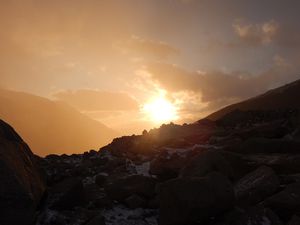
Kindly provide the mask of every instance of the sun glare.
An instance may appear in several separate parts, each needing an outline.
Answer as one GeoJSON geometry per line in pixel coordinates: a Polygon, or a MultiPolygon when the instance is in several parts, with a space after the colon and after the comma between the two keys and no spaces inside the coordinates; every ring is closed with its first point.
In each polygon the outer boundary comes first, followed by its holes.
{"type": "Polygon", "coordinates": [[[177,110],[177,108],[169,101],[163,96],[159,96],[148,103],[144,105],[143,110],[147,115],[147,117],[156,123],[161,123],[170,122],[175,120],[178,119],[177,110]]]}

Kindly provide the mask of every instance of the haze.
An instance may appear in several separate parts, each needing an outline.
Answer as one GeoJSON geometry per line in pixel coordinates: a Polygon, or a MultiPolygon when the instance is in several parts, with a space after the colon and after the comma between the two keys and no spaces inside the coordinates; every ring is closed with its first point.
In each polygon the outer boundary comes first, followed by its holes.
{"type": "Polygon", "coordinates": [[[143,130],[159,126],[163,123],[191,123],[222,107],[256,95],[299,78],[300,42],[300,2],[295,0],[284,1],[276,0],[226,0],[72,0],[0,0],[0,7],[0,104],[0,117],[14,126],[29,144],[35,153],[43,155],[51,153],[78,152],[100,147],[119,135],[140,134],[143,130]]]}

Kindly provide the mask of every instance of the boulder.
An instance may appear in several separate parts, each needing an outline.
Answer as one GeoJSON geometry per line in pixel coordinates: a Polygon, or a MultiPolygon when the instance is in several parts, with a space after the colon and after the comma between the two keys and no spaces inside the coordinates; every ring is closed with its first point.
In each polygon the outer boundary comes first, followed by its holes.
{"type": "Polygon", "coordinates": [[[264,201],[264,204],[268,207],[269,207],[280,216],[285,219],[289,218],[296,213],[300,212],[300,182],[299,182],[288,185],[284,190],[268,198],[264,201]]]}
{"type": "Polygon", "coordinates": [[[98,215],[93,218],[87,223],[84,225],[105,225],[105,219],[102,215],[98,215]]]}
{"type": "Polygon", "coordinates": [[[202,225],[204,225],[209,218],[217,215],[231,209],[234,203],[234,193],[232,184],[225,176],[219,173],[212,173],[203,178],[195,177],[184,177],[173,179],[161,184],[159,196],[160,204],[160,210],[159,225],[178,225],[191,224],[197,222],[202,225]]]}
{"type": "Polygon", "coordinates": [[[18,224],[27,225],[32,224],[35,219],[36,209],[45,191],[45,185],[43,179],[42,179],[33,154],[28,146],[14,130],[13,128],[0,119],[0,183],[1,181],[0,190],[0,224],[3,225],[20,225],[18,224]]]}
{"type": "Polygon", "coordinates": [[[259,168],[243,177],[236,183],[234,188],[238,204],[242,206],[254,205],[258,203],[273,194],[279,187],[279,179],[271,168],[264,166],[259,167],[259,168]]]}
{"type": "Polygon", "coordinates": [[[129,208],[134,209],[144,207],[146,206],[147,202],[145,199],[135,194],[133,195],[132,195],[125,199],[125,203],[129,208]]]}
{"type": "Polygon", "coordinates": [[[162,180],[166,180],[174,178],[176,178],[181,170],[185,164],[186,160],[185,158],[176,154],[171,155],[171,156],[166,152],[161,152],[156,158],[151,161],[150,166],[149,173],[158,177],[158,179],[162,180]]]}
{"type": "Polygon", "coordinates": [[[50,209],[63,210],[71,209],[75,207],[75,206],[79,206],[84,204],[85,196],[83,185],[81,179],[77,178],[68,178],[57,184],[52,187],[49,191],[48,206],[50,209]]]}
{"type": "Polygon", "coordinates": [[[299,225],[300,223],[300,217],[296,215],[294,215],[291,219],[287,225],[299,225]]]}
{"type": "Polygon", "coordinates": [[[300,141],[289,140],[283,139],[278,139],[258,138],[250,138],[240,144],[235,151],[237,151],[243,153],[273,153],[299,153],[300,145],[300,141]]]}
{"type": "Polygon", "coordinates": [[[208,150],[210,151],[206,151],[202,152],[197,156],[191,160],[188,161],[186,166],[182,169],[180,173],[180,177],[202,177],[212,172],[217,172],[221,173],[227,177],[230,178],[234,177],[233,176],[233,170],[229,163],[228,162],[221,154],[216,151],[212,150],[208,150]]]}
{"type": "Polygon", "coordinates": [[[107,175],[101,174],[97,174],[99,175],[96,175],[95,179],[95,183],[100,186],[102,186],[106,183],[107,179],[107,175]]]}
{"type": "Polygon", "coordinates": [[[223,225],[225,224],[232,225],[283,225],[281,221],[277,215],[271,210],[260,206],[256,206],[248,209],[244,211],[241,211],[237,212],[227,215],[226,222],[223,221],[217,224],[223,225]]]}
{"type": "Polygon", "coordinates": [[[111,199],[123,202],[126,198],[134,194],[136,194],[146,198],[152,198],[155,194],[155,190],[156,182],[153,178],[140,175],[134,175],[122,178],[117,178],[104,186],[105,190],[108,195],[111,199]]]}
{"type": "Polygon", "coordinates": [[[92,184],[84,185],[85,197],[85,199],[90,208],[104,208],[109,207],[113,204],[110,198],[109,198],[105,195],[104,190],[100,188],[96,183],[92,184]]]}

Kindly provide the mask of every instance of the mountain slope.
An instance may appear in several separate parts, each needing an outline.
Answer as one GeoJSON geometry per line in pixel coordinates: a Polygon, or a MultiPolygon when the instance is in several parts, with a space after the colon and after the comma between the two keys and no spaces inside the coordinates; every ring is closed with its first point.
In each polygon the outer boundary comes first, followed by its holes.
{"type": "Polygon", "coordinates": [[[216,120],[220,119],[225,115],[233,111],[238,110],[244,111],[249,110],[273,110],[293,108],[300,108],[300,80],[296,81],[286,85],[269,91],[264,94],[258,96],[226,107],[218,111],[213,113],[207,117],[207,119],[216,120]]]}
{"type": "Polygon", "coordinates": [[[82,114],[66,104],[49,100],[45,98],[25,93],[5,90],[0,90],[0,117],[12,125],[21,135],[30,146],[35,153],[39,155],[44,155],[52,153],[76,153],[85,151],[94,148],[98,149],[100,147],[110,142],[117,134],[117,133],[99,122],[92,119],[82,114]]]}

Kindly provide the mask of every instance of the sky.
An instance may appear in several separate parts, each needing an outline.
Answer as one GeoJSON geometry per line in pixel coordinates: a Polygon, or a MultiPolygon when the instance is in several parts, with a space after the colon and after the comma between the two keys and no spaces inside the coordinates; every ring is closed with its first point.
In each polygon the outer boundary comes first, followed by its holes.
{"type": "Polygon", "coordinates": [[[222,107],[262,93],[268,90],[300,78],[299,68],[300,52],[300,1],[294,0],[131,0],[0,0],[0,88],[21,91],[67,103],[81,112],[124,134],[137,133],[166,121],[153,119],[153,111],[160,112],[160,103],[168,110],[173,110],[169,119],[177,123],[193,122],[222,107]]]}

